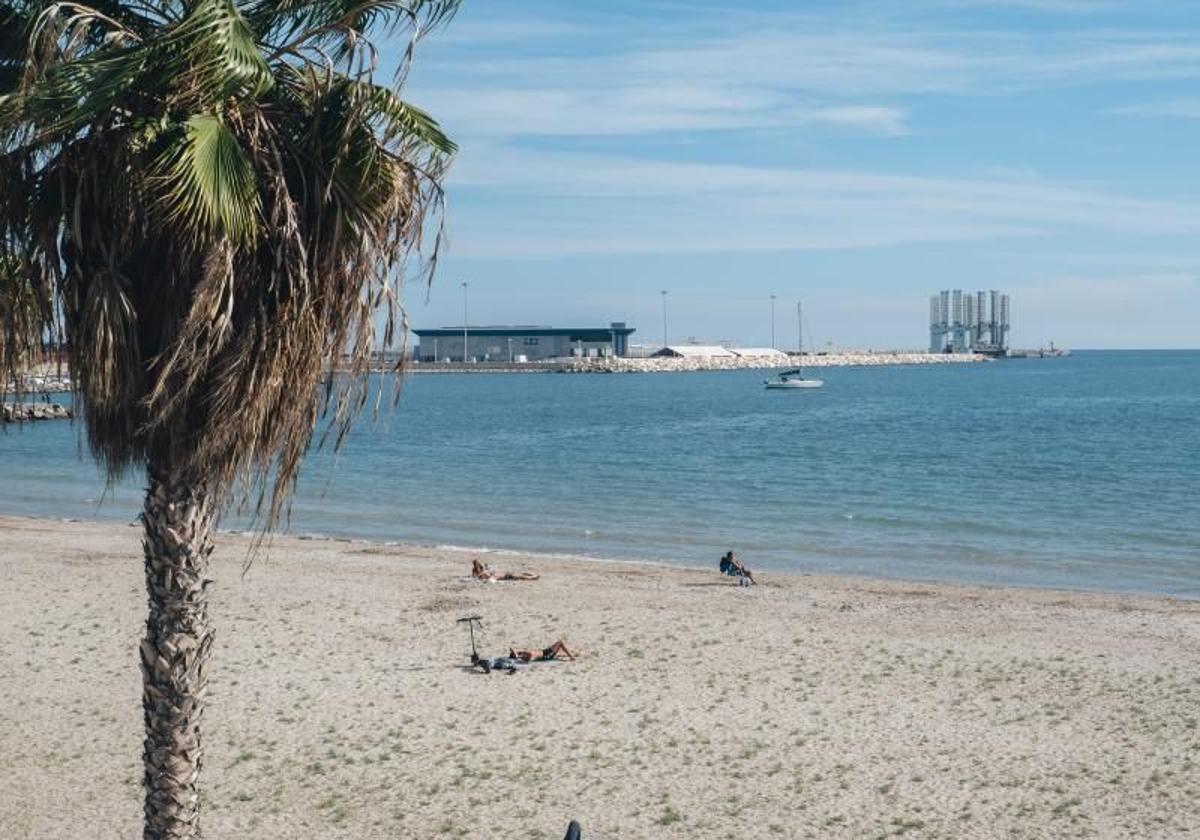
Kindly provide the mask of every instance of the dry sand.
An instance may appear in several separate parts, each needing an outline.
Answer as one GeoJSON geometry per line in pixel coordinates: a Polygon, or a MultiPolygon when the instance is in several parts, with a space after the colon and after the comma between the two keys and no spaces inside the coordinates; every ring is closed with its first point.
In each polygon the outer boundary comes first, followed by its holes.
{"type": "MultiPolygon", "coordinates": [[[[1200,604],[1162,599],[769,575],[762,586],[740,590],[714,572],[515,556],[492,556],[494,566],[541,571],[538,583],[478,584],[466,576],[470,555],[449,551],[282,538],[242,577],[246,539],[223,534],[215,559],[214,613],[218,631],[207,716],[204,829],[208,838],[488,838],[558,840],[571,816],[582,821],[586,838],[1079,837],[1172,838],[1200,835],[1200,604]],[[454,619],[472,611],[485,615],[483,649],[497,655],[511,645],[543,646],[561,636],[582,654],[578,662],[540,665],[510,677],[466,672],[467,634],[454,619]]],[[[136,527],[0,517],[0,839],[129,838],[140,836],[140,685],[135,648],[145,607],[136,527]]]]}

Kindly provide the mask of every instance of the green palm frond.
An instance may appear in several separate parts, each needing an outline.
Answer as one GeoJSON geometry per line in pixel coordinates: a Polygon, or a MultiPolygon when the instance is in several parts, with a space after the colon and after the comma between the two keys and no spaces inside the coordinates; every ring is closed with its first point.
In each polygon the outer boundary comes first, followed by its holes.
{"type": "Polygon", "coordinates": [[[195,83],[208,95],[217,99],[232,96],[259,97],[274,85],[273,76],[259,48],[252,29],[230,0],[199,0],[191,8],[188,14],[170,33],[166,41],[167,48],[178,48],[178,54],[173,56],[169,66],[173,71],[194,74],[195,83]]]}
{"type": "Polygon", "coordinates": [[[12,104],[19,114],[24,115],[33,124],[37,124],[42,138],[49,139],[64,134],[75,134],[81,126],[105,116],[113,115],[120,102],[127,97],[147,71],[151,52],[139,46],[106,50],[78,60],[52,67],[41,77],[13,95],[12,104]]]}
{"type": "Polygon", "coordinates": [[[39,16],[34,35],[55,44],[60,39],[77,48],[89,39],[69,34],[72,28],[96,29],[123,37],[96,39],[86,54],[49,62],[47,67],[27,66],[24,72],[31,77],[12,103],[26,116],[48,115],[42,125],[43,137],[53,137],[107,115],[118,115],[130,109],[122,106],[131,97],[158,89],[160,102],[187,101],[205,108],[230,97],[257,98],[272,88],[274,78],[248,26],[230,0],[199,0],[181,20],[163,25],[160,38],[147,40],[136,32],[144,32],[151,23],[139,18],[134,29],[120,28],[116,19],[76,4],[52,3],[39,16]],[[63,20],[54,19],[54,13],[66,16],[63,20]],[[183,82],[172,90],[171,81],[183,82]]]}
{"type": "Polygon", "coordinates": [[[389,140],[413,140],[431,147],[445,155],[453,155],[457,150],[457,146],[441,129],[437,122],[427,113],[401,100],[392,89],[379,85],[360,83],[368,88],[371,105],[383,122],[382,134],[389,140]]]}
{"type": "Polygon", "coordinates": [[[35,53],[46,55],[73,56],[113,43],[125,45],[143,40],[143,36],[153,31],[154,23],[146,19],[137,8],[127,3],[115,3],[110,0],[101,0],[85,3],[80,0],[57,0],[44,4],[27,4],[37,13],[29,28],[29,37],[35,53]]]}
{"type": "Polygon", "coordinates": [[[407,201],[406,183],[416,180],[413,167],[431,173],[439,173],[457,148],[429,115],[405,103],[388,88],[370,83],[338,78],[329,86],[319,86],[321,93],[314,101],[314,124],[320,128],[306,139],[314,156],[329,174],[327,187],[356,229],[387,212],[399,193],[407,201]],[[376,136],[385,138],[385,146],[381,148],[376,136]]]}
{"type": "Polygon", "coordinates": [[[257,231],[261,204],[254,169],[237,138],[227,125],[215,115],[199,114],[192,117],[173,137],[159,159],[157,182],[162,189],[163,201],[168,216],[202,238],[226,237],[241,242],[251,242],[257,231]]]}

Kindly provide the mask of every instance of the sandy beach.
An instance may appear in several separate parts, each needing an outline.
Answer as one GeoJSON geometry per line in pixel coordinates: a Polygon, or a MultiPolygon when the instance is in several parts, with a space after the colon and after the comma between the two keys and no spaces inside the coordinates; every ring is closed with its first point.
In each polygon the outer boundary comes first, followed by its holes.
{"type": "MultiPolygon", "coordinates": [[[[222,534],[214,560],[215,647],[206,728],[204,831],[211,838],[518,838],[558,840],[570,818],[580,819],[587,838],[1073,837],[1178,838],[1200,835],[1200,603],[1140,597],[946,586],[765,574],[762,586],[740,589],[711,571],[500,554],[486,558],[496,567],[541,572],[539,582],[484,584],[469,579],[470,552],[277,537],[243,576],[248,539],[222,534]],[[454,620],[470,612],[485,616],[481,651],[498,655],[511,646],[542,647],[562,636],[580,659],[487,676],[467,671],[467,632],[454,620]]],[[[0,838],[133,837],[140,835],[141,710],[136,648],[145,606],[137,526],[0,517],[0,838]]]]}

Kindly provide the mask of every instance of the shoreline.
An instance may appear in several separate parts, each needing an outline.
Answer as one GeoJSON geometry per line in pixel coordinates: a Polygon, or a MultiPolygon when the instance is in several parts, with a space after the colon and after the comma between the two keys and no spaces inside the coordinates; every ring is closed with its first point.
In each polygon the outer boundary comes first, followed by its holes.
{"type": "MultiPolygon", "coordinates": [[[[631,562],[497,555],[498,569],[540,573],[528,583],[482,583],[469,578],[469,552],[278,536],[245,568],[249,537],[221,532],[212,561],[211,612],[216,633],[205,719],[204,828],[211,836],[296,837],[559,837],[572,817],[596,838],[859,838],[910,832],[923,837],[1009,836],[1182,837],[1200,831],[1200,679],[1200,607],[1166,598],[769,574],[759,586],[740,588],[716,572],[631,562]],[[530,667],[514,675],[471,673],[467,637],[457,618],[482,614],[481,655],[565,639],[578,660],[530,667]]],[[[141,825],[141,715],[137,648],[146,611],[138,526],[1,516],[0,543],[6,582],[0,595],[0,749],[10,770],[0,780],[0,836],[21,840],[60,835],[63,825],[87,824],[94,836],[132,836],[141,825]]]]}
{"type": "MultiPolygon", "coordinates": [[[[717,561],[708,566],[664,559],[659,560],[508,548],[500,546],[480,546],[385,539],[322,532],[274,533],[267,535],[268,546],[274,541],[323,544],[332,547],[339,545],[365,546],[380,550],[390,549],[403,556],[430,553],[460,557],[468,567],[473,556],[480,556],[484,559],[495,557],[527,563],[548,562],[570,564],[592,564],[705,574],[715,573],[717,561]]],[[[1200,597],[1141,590],[1093,588],[959,580],[845,572],[783,570],[750,565],[753,572],[764,579],[781,577],[791,580],[815,580],[831,585],[925,586],[958,590],[980,590],[986,592],[1025,592],[1049,595],[1070,595],[1157,600],[1176,604],[1200,606],[1200,597]]],[[[74,517],[49,517],[0,511],[0,534],[8,520],[36,523],[56,523],[140,529],[136,521],[74,517]]],[[[218,528],[215,534],[241,542],[254,540],[258,533],[252,529],[238,528],[218,528]]]]}
{"type": "MultiPolygon", "coordinates": [[[[470,556],[498,557],[530,562],[541,561],[643,567],[656,570],[706,573],[715,572],[717,561],[709,565],[698,565],[682,561],[658,560],[496,547],[381,539],[316,532],[308,532],[301,534],[277,534],[278,538],[320,543],[324,542],[393,548],[405,552],[439,552],[465,556],[469,562],[470,556]]],[[[1093,588],[958,580],[929,577],[893,576],[866,573],[786,570],[767,567],[754,568],[751,563],[753,574],[764,579],[782,576],[789,579],[817,580],[831,584],[851,585],[857,584],[908,585],[1004,592],[1009,591],[1064,595],[1093,595],[1103,597],[1146,599],[1200,606],[1200,597],[1141,590],[1093,588]]],[[[255,531],[243,529],[220,529],[221,534],[248,539],[254,536],[255,531]]],[[[94,520],[63,520],[85,522],[94,520]]],[[[0,514],[1,524],[6,514],[0,514]]],[[[25,517],[37,520],[45,517],[25,517]]]]}
{"type": "MultiPolygon", "coordinates": [[[[224,547],[246,548],[245,556],[253,556],[252,564],[274,562],[276,552],[307,549],[336,552],[343,545],[376,556],[407,560],[436,556],[439,561],[460,564],[467,578],[472,558],[500,558],[521,566],[547,564],[558,567],[594,567],[607,574],[634,572],[687,576],[703,575],[737,590],[736,584],[717,570],[715,561],[711,567],[673,562],[497,548],[385,540],[317,533],[292,534],[270,533],[260,549],[254,549],[259,534],[253,530],[217,528],[214,555],[224,547]]],[[[1022,597],[1137,602],[1194,613],[1200,620],[1200,599],[1154,593],[922,579],[838,573],[762,569],[754,572],[768,586],[792,587],[812,583],[822,589],[861,589],[911,591],[914,587],[969,599],[989,595],[1018,599],[1022,597]]],[[[11,525],[18,530],[47,530],[54,525],[78,526],[103,532],[142,532],[139,522],[131,521],[43,517],[0,512],[0,548],[11,525]]],[[[140,559],[140,543],[135,559],[140,559]]]]}

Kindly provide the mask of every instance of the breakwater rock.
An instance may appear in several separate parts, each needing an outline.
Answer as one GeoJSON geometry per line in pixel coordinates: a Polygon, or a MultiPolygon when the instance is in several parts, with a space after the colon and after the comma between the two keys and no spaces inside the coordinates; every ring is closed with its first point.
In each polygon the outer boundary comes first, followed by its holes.
{"type": "MultiPolygon", "coordinates": [[[[405,369],[405,373],[645,373],[725,370],[775,370],[796,367],[797,357],[731,356],[727,357],[575,358],[523,363],[495,362],[460,363],[411,363],[405,369]]],[[[878,352],[863,351],[804,356],[804,367],[839,367],[917,365],[976,363],[990,361],[989,357],[973,354],[938,354],[890,351],[878,352]]]]}
{"type": "MultiPolygon", "coordinates": [[[[774,357],[750,357],[659,357],[639,359],[623,358],[573,359],[564,361],[560,369],[564,372],[581,373],[615,373],[672,372],[718,370],[775,369],[795,367],[798,359],[794,356],[785,360],[774,357]]],[[[805,368],[832,367],[916,365],[975,363],[989,361],[985,356],[971,354],[936,354],[913,352],[849,352],[833,354],[805,356],[802,361],[805,368]]]]}
{"type": "Polygon", "coordinates": [[[0,412],[3,422],[19,422],[52,419],[67,419],[73,416],[71,409],[54,403],[38,402],[40,403],[4,403],[0,408],[0,412]]]}
{"type": "MultiPolygon", "coordinates": [[[[57,393],[65,393],[71,391],[73,387],[71,378],[65,373],[50,372],[37,374],[26,374],[21,377],[21,386],[18,390],[30,395],[57,393]]],[[[0,383],[0,393],[13,390],[9,383],[0,383]]]]}

